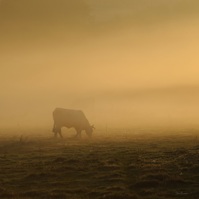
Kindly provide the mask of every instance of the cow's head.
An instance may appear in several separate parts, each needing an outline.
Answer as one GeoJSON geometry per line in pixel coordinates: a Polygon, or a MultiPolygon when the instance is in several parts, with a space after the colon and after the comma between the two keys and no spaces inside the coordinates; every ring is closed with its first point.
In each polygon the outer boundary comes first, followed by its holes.
{"type": "Polygon", "coordinates": [[[90,137],[92,137],[93,129],[94,129],[96,128],[92,125],[88,127],[86,131],[87,135],[90,137]]]}

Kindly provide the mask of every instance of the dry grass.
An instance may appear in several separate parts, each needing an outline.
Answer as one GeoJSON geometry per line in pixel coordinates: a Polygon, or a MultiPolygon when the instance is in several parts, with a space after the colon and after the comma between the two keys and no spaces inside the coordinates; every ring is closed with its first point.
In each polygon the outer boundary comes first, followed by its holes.
{"type": "Polygon", "coordinates": [[[44,198],[101,199],[140,199],[144,198],[151,199],[182,198],[192,199],[198,198],[199,172],[199,143],[194,137],[195,135],[189,133],[176,135],[165,135],[137,133],[130,133],[123,136],[121,133],[107,134],[100,133],[91,140],[86,139],[80,140],[75,140],[67,138],[63,139],[50,139],[45,137],[27,136],[22,136],[12,137],[4,136],[0,137],[0,198],[44,198]]]}

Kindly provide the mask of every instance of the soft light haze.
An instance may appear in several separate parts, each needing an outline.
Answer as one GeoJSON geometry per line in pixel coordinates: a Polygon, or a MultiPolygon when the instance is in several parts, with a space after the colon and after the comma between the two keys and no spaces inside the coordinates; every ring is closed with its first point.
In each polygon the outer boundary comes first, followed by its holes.
{"type": "Polygon", "coordinates": [[[198,1],[190,0],[149,1],[145,0],[117,0],[97,1],[91,0],[73,0],[69,1],[57,0],[0,0],[0,65],[1,69],[0,78],[1,98],[0,127],[35,126],[43,126],[51,129],[52,123],[52,112],[55,107],[71,108],[84,110],[90,122],[101,127],[108,125],[112,127],[129,127],[149,125],[159,126],[163,125],[170,126],[197,126],[199,119],[199,61],[198,57],[199,45],[199,14],[198,1]]]}

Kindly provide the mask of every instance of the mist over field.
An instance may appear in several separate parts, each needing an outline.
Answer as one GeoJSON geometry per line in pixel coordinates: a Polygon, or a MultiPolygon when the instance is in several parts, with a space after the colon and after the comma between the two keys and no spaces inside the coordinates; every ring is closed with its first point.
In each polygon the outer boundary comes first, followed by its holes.
{"type": "Polygon", "coordinates": [[[52,112],[54,108],[59,107],[83,110],[91,123],[99,128],[107,126],[127,128],[139,126],[197,127],[199,119],[199,70],[198,66],[199,34],[198,24],[199,20],[199,3],[195,0],[150,1],[144,0],[127,0],[123,1],[109,0],[74,0],[68,1],[60,0],[56,1],[50,0],[0,0],[0,65],[1,69],[0,78],[1,101],[0,110],[0,127],[39,127],[52,128],[52,112]]]}
{"type": "Polygon", "coordinates": [[[199,171],[199,66],[199,0],[0,0],[0,172],[0,198],[22,198],[55,199],[59,198],[88,199],[168,199],[174,198],[198,199],[199,171]],[[64,126],[73,127],[68,129],[64,126]]]}

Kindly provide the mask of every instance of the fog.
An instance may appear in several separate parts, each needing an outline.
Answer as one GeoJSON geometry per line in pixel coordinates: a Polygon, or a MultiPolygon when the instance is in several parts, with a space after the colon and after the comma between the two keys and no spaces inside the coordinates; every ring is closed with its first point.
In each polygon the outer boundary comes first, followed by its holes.
{"type": "Polygon", "coordinates": [[[139,126],[197,127],[199,119],[199,61],[198,57],[199,47],[199,28],[198,1],[188,0],[181,1],[177,0],[167,1],[127,0],[123,1],[109,0],[74,0],[68,1],[60,0],[56,1],[50,0],[0,0],[0,65],[1,69],[0,78],[1,102],[0,107],[0,127],[39,127],[52,128],[52,111],[57,107],[83,110],[91,123],[100,128],[106,126],[128,128],[139,126]]]}

